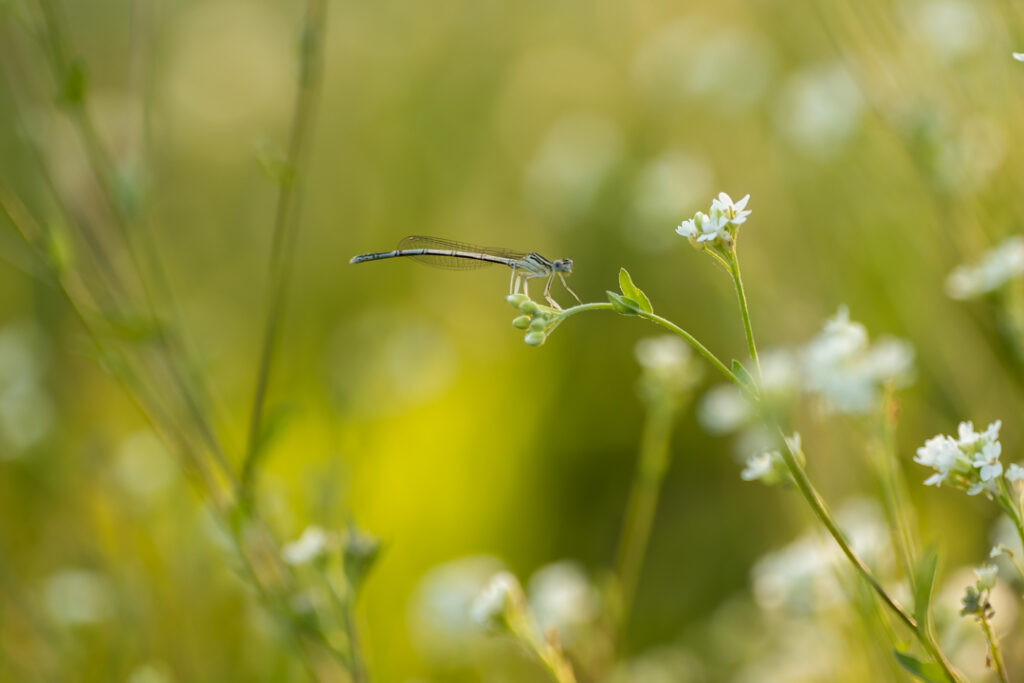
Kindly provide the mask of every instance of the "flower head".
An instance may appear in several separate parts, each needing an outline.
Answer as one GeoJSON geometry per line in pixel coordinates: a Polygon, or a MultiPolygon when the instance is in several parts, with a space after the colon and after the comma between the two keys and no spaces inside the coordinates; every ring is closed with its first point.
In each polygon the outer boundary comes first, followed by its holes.
{"type": "Polygon", "coordinates": [[[494,575],[483,588],[471,605],[471,613],[473,620],[480,624],[497,625],[505,622],[509,609],[517,602],[521,603],[524,599],[521,586],[514,575],[506,571],[501,571],[494,575]]]}
{"type": "Polygon", "coordinates": [[[320,558],[327,552],[331,539],[325,530],[317,526],[308,526],[298,539],[287,544],[281,550],[282,557],[286,563],[295,566],[309,563],[320,558]]]}
{"type": "Polygon", "coordinates": [[[987,252],[974,264],[957,266],[946,279],[946,291],[951,298],[963,300],[973,298],[997,290],[1010,280],[1024,275],[1024,237],[1013,236],[987,252]]]}
{"type": "Polygon", "coordinates": [[[735,203],[728,194],[722,192],[712,201],[709,213],[698,212],[691,218],[682,222],[676,229],[676,233],[688,238],[693,246],[700,249],[710,246],[723,251],[730,251],[734,245],[736,228],[744,222],[751,212],[745,208],[749,200],[749,194],[735,203]]]}
{"type": "MultiPolygon", "coordinates": [[[[975,431],[972,422],[967,421],[959,423],[957,437],[938,435],[928,440],[917,451],[914,462],[932,468],[936,471],[925,480],[924,484],[938,486],[944,484],[965,490],[970,496],[983,492],[990,497],[998,493],[999,481],[1004,472],[1000,459],[1002,448],[998,439],[1001,421],[996,420],[980,433],[975,431]]],[[[1021,476],[1024,476],[1024,468],[1019,468],[1021,476]]]]}
{"type": "Polygon", "coordinates": [[[711,215],[725,224],[730,224],[738,226],[746,221],[746,217],[751,214],[751,211],[745,209],[750,197],[749,193],[737,202],[733,202],[730,196],[725,192],[721,192],[716,199],[713,200],[711,206],[711,215]]]}

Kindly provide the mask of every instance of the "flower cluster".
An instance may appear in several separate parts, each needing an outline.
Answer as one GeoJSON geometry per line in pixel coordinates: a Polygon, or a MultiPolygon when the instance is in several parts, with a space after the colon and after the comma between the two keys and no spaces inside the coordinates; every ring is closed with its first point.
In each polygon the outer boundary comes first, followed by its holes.
{"type": "Polygon", "coordinates": [[[728,194],[722,192],[712,202],[709,213],[697,212],[693,218],[683,221],[676,229],[677,233],[689,239],[695,248],[702,249],[709,245],[716,247],[724,251],[730,251],[734,245],[737,226],[745,222],[751,211],[745,209],[749,198],[749,194],[735,203],[728,194]]]}
{"type": "Polygon", "coordinates": [[[842,413],[865,414],[877,406],[885,385],[906,386],[912,377],[914,353],[909,343],[895,338],[883,338],[870,345],[866,328],[861,324],[850,320],[848,309],[843,305],[834,317],[827,321],[822,332],[808,343],[802,353],[805,390],[821,397],[832,410],[842,413]]]}
{"type": "Polygon", "coordinates": [[[700,366],[694,362],[690,348],[678,337],[671,334],[640,339],[635,346],[635,356],[643,371],[640,383],[640,392],[643,398],[653,402],[675,398],[690,390],[700,378],[701,374],[700,366]]]}
{"type": "Polygon", "coordinates": [[[951,298],[962,300],[973,298],[997,290],[1007,282],[1024,274],[1024,237],[1014,235],[986,253],[976,264],[959,266],[951,272],[946,281],[946,291],[951,298]]]}
{"type": "MultiPolygon", "coordinates": [[[[775,485],[792,481],[789,470],[779,450],[758,453],[749,457],[741,474],[741,478],[746,481],[760,480],[767,485],[775,485]]],[[[795,432],[791,437],[786,437],[785,446],[802,465],[805,461],[805,457],[802,451],[801,435],[795,432]]]]}
{"type": "Polygon", "coordinates": [[[928,440],[917,451],[915,462],[935,469],[935,473],[925,480],[924,484],[938,486],[943,484],[964,490],[970,495],[975,495],[984,491],[989,497],[999,493],[999,485],[1001,476],[1012,483],[1024,480],[1024,467],[1012,463],[1005,472],[1000,459],[1002,448],[998,439],[1001,422],[997,420],[980,433],[975,432],[971,421],[959,423],[957,437],[938,435],[928,440]]]}
{"type": "Polygon", "coordinates": [[[561,321],[561,316],[559,311],[538,304],[523,294],[509,294],[505,300],[522,314],[513,319],[512,323],[517,329],[526,330],[524,341],[528,346],[541,346],[546,340],[548,336],[561,321]]]}
{"type": "Polygon", "coordinates": [[[995,613],[989,599],[991,592],[995,585],[998,569],[995,565],[989,564],[973,570],[978,579],[975,584],[967,587],[962,602],[961,616],[973,615],[980,620],[991,620],[995,613]]]}

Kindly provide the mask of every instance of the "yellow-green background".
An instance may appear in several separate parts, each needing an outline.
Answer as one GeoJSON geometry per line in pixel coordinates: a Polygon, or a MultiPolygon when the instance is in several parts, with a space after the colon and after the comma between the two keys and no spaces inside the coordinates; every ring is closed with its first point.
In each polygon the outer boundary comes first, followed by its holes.
{"type": "MultiPolygon", "coordinates": [[[[906,337],[917,349],[917,382],[904,392],[899,440],[926,537],[940,537],[945,567],[983,561],[994,509],[981,500],[916,485],[927,473],[909,461],[916,446],[962,419],[1003,420],[1004,460],[1018,459],[1022,386],[995,340],[988,307],[948,300],[942,284],[948,271],[1021,229],[1024,65],[1012,60],[1024,14],[1007,2],[621,2],[452,0],[329,2],[324,82],[301,188],[301,235],[268,402],[293,408],[260,479],[261,505],[281,538],[295,538],[309,522],[340,529],[349,517],[384,541],[384,549],[359,604],[363,638],[375,680],[478,680],[475,673],[438,673],[410,644],[406,615],[416,581],[432,566],[467,554],[492,553],[523,577],[547,562],[571,557],[599,576],[613,557],[642,422],[632,345],[654,327],[609,313],[573,317],[539,350],[524,345],[504,299],[506,271],[447,272],[398,261],[349,266],[352,254],[389,249],[406,234],[434,235],[574,258],[573,287],[585,301],[602,300],[625,265],[661,314],[684,326],[727,360],[746,352],[729,278],[672,231],[720,191],[752,196],[740,246],[755,332],[764,346],[802,343],[843,303],[873,333],[906,337]]],[[[92,359],[84,332],[57,291],[20,271],[24,253],[10,225],[0,221],[0,321],[34,321],[47,340],[45,386],[57,413],[50,435],[22,453],[10,446],[0,465],[0,670],[32,680],[123,680],[143,662],[162,661],[180,681],[275,680],[302,675],[262,623],[188,485],[180,476],[151,496],[133,495],[115,474],[125,439],[147,425],[121,387],[92,359]],[[33,622],[45,579],[66,566],[97,570],[114,585],[116,614],[96,626],[67,630],[33,622]]],[[[294,90],[300,4],[266,0],[199,2],[64,2],[71,44],[86,66],[88,105],[114,156],[145,178],[146,206],[190,348],[217,396],[216,423],[239,463],[259,353],[276,186],[257,160],[283,149],[294,90]]],[[[626,644],[635,653],[693,630],[728,597],[745,591],[752,561],[797,534],[809,520],[792,495],[740,481],[729,440],[706,436],[688,411],[681,421],[626,644]]],[[[87,212],[95,189],[36,40],[39,12],[32,2],[0,1],[0,179],[42,218],[54,215],[53,200],[14,118],[40,140],[59,192],[87,212]]],[[[809,420],[804,433],[812,474],[832,501],[872,491],[855,423],[809,420]]]]}

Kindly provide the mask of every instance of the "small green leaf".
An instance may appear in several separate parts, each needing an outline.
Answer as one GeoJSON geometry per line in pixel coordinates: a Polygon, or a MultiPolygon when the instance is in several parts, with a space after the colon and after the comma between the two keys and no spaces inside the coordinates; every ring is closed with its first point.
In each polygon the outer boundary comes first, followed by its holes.
{"type": "Polygon", "coordinates": [[[908,672],[927,683],[945,683],[947,679],[943,668],[934,662],[929,662],[923,661],[912,655],[898,650],[894,650],[894,654],[899,664],[908,672]]]}
{"type": "Polygon", "coordinates": [[[607,295],[614,311],[623,315],[636,315],[642,310],[639,303],[631,299],[611,291],[607,291],[607,295]]]}
{"type": "Polygon", "coordinates": [[[625,268],[620,268],[619,277],[620,288],[624,296],[632,300],[638,304],[640,310],[649,313],[654,312],[649,299],[644,292],[637,287],[632,280],[628,272],[625,268]]]}
{"type": "Polygon", "coordinates": [[[921,555],[914,570],[914,617],[921,629],[930,629],[929,611],[930,603],[937,567],[938,557],[934,547],[927,547],[921,555]]]}
{"type": "Polygon", "coordinates": [[[733,359],[731,363],[731,369],[733,373],[737,378],[750,392],[754,396],[758,396],[758,388],[756,383],[744,365],[740,361],[733,359]]]}

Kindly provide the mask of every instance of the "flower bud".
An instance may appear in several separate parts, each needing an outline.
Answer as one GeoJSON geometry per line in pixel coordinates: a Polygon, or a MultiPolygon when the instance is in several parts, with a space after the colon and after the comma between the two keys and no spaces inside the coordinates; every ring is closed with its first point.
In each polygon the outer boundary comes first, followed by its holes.
{"type": "Polygon", "coordinates": [[[528,345],[536,347],[542,345],[546,339],[546,335],[542,332],[536,331],[531,331],[525,335],[524,342],[528,345]]]}
{"type": "Polygon", "coordinates": [[[512,323],[513,327],[523,330],[527,329],[530,325],[531,321],[529,316],[525,315],[521,315],[513,319],[512,323]]]}

